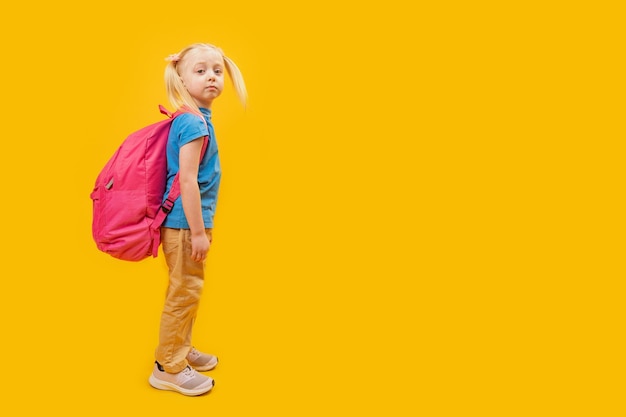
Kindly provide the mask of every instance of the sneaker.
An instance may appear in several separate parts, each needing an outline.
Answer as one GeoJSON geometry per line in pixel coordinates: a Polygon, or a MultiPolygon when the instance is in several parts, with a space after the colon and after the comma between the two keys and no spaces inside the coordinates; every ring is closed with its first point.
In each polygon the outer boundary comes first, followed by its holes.
{"type": "Polygon", "coordinates": [[[184,395],[193,396],[204,394],[212,389],[214,385],[214,379],[198,373],[192,368],[188,366],[180,372],[175,374],[167,373],[159,363],[155,362],[154,368],[149,380],[150,385],[157,389],[175,391],[184,395]]]}
{"type": "Polygon", "coordinates": [[[216,356],[200,352],[193,347],[187,356],[187,359],[190,366],[194,368],[197,371],[208,371],[216,367],[218,363],[218,359],[216,356]]]}

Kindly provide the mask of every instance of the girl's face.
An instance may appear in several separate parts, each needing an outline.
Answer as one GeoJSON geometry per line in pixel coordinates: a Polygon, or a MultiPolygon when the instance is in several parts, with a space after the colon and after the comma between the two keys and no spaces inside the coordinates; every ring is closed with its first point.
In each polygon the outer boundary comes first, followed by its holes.
{"type": "Polygon", "coordinates": [[[190,52],[185,56],[180,75],[185,87],[198,106],[210,109],[213,100],[221,94],[224,86],[224,71],[225,67],[223,57],[218,51],[211,49],[197,49],[190,52]]]}

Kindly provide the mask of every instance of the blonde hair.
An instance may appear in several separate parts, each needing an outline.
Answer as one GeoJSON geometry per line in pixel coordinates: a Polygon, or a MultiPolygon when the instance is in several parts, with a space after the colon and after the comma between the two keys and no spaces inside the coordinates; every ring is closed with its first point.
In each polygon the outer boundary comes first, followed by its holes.
{"type": "Polygon", "coordinates": [[[247,92],[243,77],[238,67],[231,59],[227,57],[219,47],[205,43],[196,43],[186,47],[178,53],[171,55],[166,59],[170,60],[165,69],[165,80],[167,95],[170,102],[177,109],[185,107],[197,114],[201,115],[199,108],[188,92],[183,83],[178,70],[180,64],[184,61],[186,56],[192,51],[203,48],[217,51],[222,56],[225,66],[240,101],[245,108],[247,100],[247,92]]]}

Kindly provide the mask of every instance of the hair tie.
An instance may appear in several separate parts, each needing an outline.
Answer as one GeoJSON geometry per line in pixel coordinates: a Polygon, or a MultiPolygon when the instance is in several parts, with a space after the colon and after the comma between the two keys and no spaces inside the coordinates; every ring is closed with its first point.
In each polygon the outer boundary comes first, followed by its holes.
{"type": "Polygon", "coordinates": [[[165,58],[165,60],[171,62],[176,63],[181,60],[179,54],[172,54],[165,58]]]}

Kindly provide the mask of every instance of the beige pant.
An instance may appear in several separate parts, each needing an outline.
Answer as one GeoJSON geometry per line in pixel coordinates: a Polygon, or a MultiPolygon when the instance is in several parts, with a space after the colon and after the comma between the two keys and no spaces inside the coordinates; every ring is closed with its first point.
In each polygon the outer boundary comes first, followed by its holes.
{"type": "MultiPolygon", "coordinates": [[[[159,343],[155,355],[157,361],[162,365],[166,372],[175,373],[182,371],[188,364],[186,357],[191,348],[192,329],[196,317],[204,283],[204,262],[196,262],[191,259],[191,234],[189,229],[181,229],[161,228],[161,242],[166,262],[169,269],[169,282],[160,324],[159,343]]],[[[207,238],[212,241],[212,229],[206,229],[207,238]]]]}

